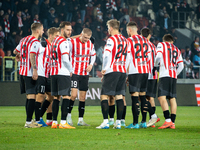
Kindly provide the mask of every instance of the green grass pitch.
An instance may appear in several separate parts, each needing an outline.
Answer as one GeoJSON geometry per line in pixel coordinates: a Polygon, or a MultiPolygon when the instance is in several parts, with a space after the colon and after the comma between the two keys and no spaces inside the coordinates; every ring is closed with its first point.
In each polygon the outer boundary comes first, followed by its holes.
{"type": "MultiPolygon", "coordinates": [[[[156,124],[156,128],[138,129],[125,129],[123,126],[121,130],[113,129],[111,125],[110,129],[94,129],[102,123],[103,119],[100,106],[86,106],[85,110],[85,114],[84,121],[92,126],[86,127],[80,127],[76,125],[78,118],[78,108],[79,107],[75,106],[72,112],[72,117],[74,125],[77,129],[52,129],[48,127],[33,129],[28,129],[24,128],[25,120],[25,108],[21,106],[7,107],[0,106],[0,149],[3,150],[19,149],[20,150],[26,149],[27,150],[44,150],[81,149],[91,149],[98,150],[109,149],[109,150],[116,149],[114,150],[122,149],[127,150],[131,149],[138,150],[142,149],[143,150],[151,149],[164,150],[174,150],[172,149],[181,150],[188,150],[193,149],[200,150],[200,107],[182,107],[178,106],[177,112],[176,125],[176,129],[164,129],[160,130],[157,128],[164,123],[164,119],[161,107],[157,107],[156,113],[160,117],[161,121],[156,124]]],[[[129,105],[127,108],[126,125],[129,125],[132,121],[132,117],[131,108],[129,105]]],[[[43,119],[46,120],[46,114],[43,119]]],[[[60,113],[59,115],[59,121],[60,119],[60,113]]],[[[141,121],[141,114],[140,119],[141,121]]]]}

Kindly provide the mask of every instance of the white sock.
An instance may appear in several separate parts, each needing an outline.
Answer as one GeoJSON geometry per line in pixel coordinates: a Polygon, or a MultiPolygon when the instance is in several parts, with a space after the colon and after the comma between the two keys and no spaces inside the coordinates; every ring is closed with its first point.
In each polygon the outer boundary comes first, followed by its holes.
{"type": "Polygon", "coordinates": [[[171,119],[165,119],[166,122],[171,122],[171,119]]]}
{"type": "Polygon", "coordinates": [[[53,123],[58,124],[58,122],[57,121],[53,121],[53,123]]]}
{"type": "Polygon", "coordinates": [[[62,121],[59,123],[64,124],[66,123],[66,120],[60,120],[62,121]]]}
{"type": "Polygon", "coordinates": [[[83,121],[83,117],[79,117],[78,122],[83,121]]]}
{"type": "Polygon", "coordinates": [[[26,124],[31,124],[31,122],[27,121],[26,120],[26,124]]]}
{"type": "Polygon", "coordinates": [[[116,124],[121,124],[121,120],[116,120],[116,124]]]}
{"type": "Polygon", "coordinates": [[[43,119],[41,116],[40,119],[43,119]]]}
{"type": "Polygon", "coordinates": [[[151,115],[151,118],[154,119],[158,118],[156,114],[154,113],[155,114],[151,115]]]}
{"type": "Polygon", "coordinates": [[[104,119],[103,123],[107,124],[108,123],[108,119],[104,119]]]}
{"type": "Polygon", "coordinates": [[[49,123],[53,120],[46,120],[46,123],[49,123]]]}
{"type": "Polygon", "coordinates": [[[71,113],[67,113],[69,114],[66,116],[71,117],[71,113]]]}
{"type": "Polygon", "coordinates": [[[110,118],[110,121],[114,121],[114,118],[110,118]]]}
{"type": "Polygon", "coordinates": [[[121,121],[125,122],[124,118],[123,120],[122,118],[121,121]]]}

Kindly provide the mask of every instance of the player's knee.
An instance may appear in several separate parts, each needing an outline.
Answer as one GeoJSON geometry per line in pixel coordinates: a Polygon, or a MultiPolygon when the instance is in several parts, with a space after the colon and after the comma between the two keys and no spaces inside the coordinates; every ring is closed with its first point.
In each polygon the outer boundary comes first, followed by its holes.
{"type": "Polygon", "coordinates": [[[72,93],[71,96],[71,100],[75,100],[77,96],[77,94],[76,93],[72,93]]]}

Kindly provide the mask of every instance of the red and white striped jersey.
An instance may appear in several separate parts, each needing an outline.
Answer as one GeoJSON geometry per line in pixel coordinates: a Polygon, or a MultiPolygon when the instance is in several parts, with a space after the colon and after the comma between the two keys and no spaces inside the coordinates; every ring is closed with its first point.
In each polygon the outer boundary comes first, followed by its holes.
{"type": "Polygon", "coordinates": [[[104,48],[103,57],[103,66],[102,70],[106,70],[106,74],[113,72],[117,72],[126,73],[127,69],[127,64],[130,57],[130,44],[127,39],[124,36],[117,34],[108,38],[108,39],[104,48]]]}
{"type": "Polygon", "coordinates": [[[94,46],[90,40],[89,39],[86,43],[82,43],[79,38],[75,38],[77,39],[71,39],[72,49],[71,47],[71,52],[72,64],[73,74],[80,75],[89,75],[89,72],[86,71],[87,68],[90,64],[93,65],[95,61],[96,57],[96,53],[94,47],[94,46]],[[90,58],[91,56],[91,60],[90,58]]]}
{"type": "Polygon", "coordinates": [[[131,44],[131,56],[129,68],[129,74],[142,74],[149,73],[149,66],[148,62],[151,58],[150,51],[151,53],[151,49],[149,43],[148,45],[148,40],[144,37],[140,35],[133,35],[132,37],[128,38],[128,40],[131,44]]]}
{"type": "Polygon", "coordinates": [[[38,76],[46,77],[47,78],[49,77],[50,69],[50,57],[51,43],[47,40],[46,39],[47,45],[46,47],[40,46],[40,48],[37,54],[36,61],[37,62],[38,76]]]}
{"type": "Polygon", "coordinates": [[[151,52],[151,58],[149,62],[149,72],[148,79],[151,79],[149,80],[154,79],[158,79],[158,75],[156,71],[154,76],[152,71],[154,66],[156,54],[156,48],[154,44],[149,41],[148,42],[149,46],[150,44],[151,52]]]}
{"type": "MultiPolygon", "coordinates": [[[[180,50],[174,45],[170,43],[166,42],[161,42],[159,43],[158,43],[156,51],[157,54],[155,62],[158,63],[157,59],[159,60],[160,58],[160,65],[159,74],[159,78],[166,77],[177,78],[177,67],[178,63],[184,62],[183,61],[180,50]]],[[[156,63],[155,65],[157,65],[156,63]]]]}
{"type": "Polygon", "coordinates": [[[41,45],[39,41],[33,36],[26,36],[28,37],[24,37],[20,42],[16,48],[16,51],[20,53],[21,58],[20,59],[20,68],[19,73],[20,75],[32,77],[33,71],[32,67],[31,66],[30,57],[30,53],[34,53],[37,54],[39,49],[41,45]]]}
{"type": "Polygon", "coordinates": [[[67,63],[68,64],[64,63],[67,61],[65,59],[68,59],[67,62],[69,60],[69,45],[65,38],[64,38],[61,36],[57,36],[53,41],[51,47],[51,69],[50,74],[53,75],[63,75],[70,76],[71,69],[70,71],[67,67],[67,65],[71,65],[71,62],[67,63]],[[68,55],[67,57],[65,57],[63,56],[68,55]]]}

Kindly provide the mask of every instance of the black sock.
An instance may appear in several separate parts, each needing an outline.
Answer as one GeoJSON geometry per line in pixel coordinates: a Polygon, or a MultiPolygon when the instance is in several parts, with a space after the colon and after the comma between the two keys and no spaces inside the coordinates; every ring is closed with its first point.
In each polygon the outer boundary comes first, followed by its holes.
{"type": "MultiPolygon", "coordinates": [[[[156,107],[151,107],[153,110],[155,114],[156,107]]],[[[149,117],[151,119],[151,114],[149,113],[149,117]]],[[[148,105],[148,109],[149,109],[149,105],[148,105]]],[[[149,111],[148,111],[149,112],[149,111]]]]}
{"type": "Polygon", "coordinates": [[[169,110],[165,110],[167,111],[163,111],[163,112],[165,119],[170,119],[170,115],[169,110]]]}
{"type": "Polygon", "coordinates": [[[68,111],[67,107],[69,107],[69,99],[63,99],[62,105],[61,108],[61,120],[66,120],[67,115],[68,111]]]}
{"type": "Polygon", "coordinates": [[[50,104],[51,103],[47,100],[45,100],[42,105],[41,110],[40,117],[42,117],[46,111],[50,104]]]}
{"type": "Polygon", "coordinates": [[[35,102],[35,117],[36,121],[39,121],[40,119],[41,105],[41,103],[39,102],[35,102]]]}
{"type": "Polygon", "coordinates": [[[138,97],[136,96],[131,96],[132,102],[132,110],[133,118],[133,122],[134,126],[136,124],[138,124],[138,119],[140,110],[139,112],[139,104],[138,97]]]}
{"type": "Polygon", "coordinates": [[[155,106],[151,108],[155,111],[154,112],[155,114],[156,108],[155,106]]]}
{"type": "Polygon", "coordinates": [[[146,101],[146,102],[148,106],[147,105],[148,109],[148,111],[151,119],[151,114],[152,116],[155,112],[153,108],[152,109],[151,105],[149,101],[146,101]]]}
{"type": "Polygon", "coordinates": [[[53,100],[52,109],[53,121],[57,121],[57,118],[59,110],[59,100],[55,99],[53,100]]]}
{"type": "Polygon", "coordinates": [[[27,115],[27,111],[28,103],[29,102],[27,98],[26,100],[25,107],[26,113],[27,115]]]}
{"type": "Polygon", "coordinates": [[[101,108],[103,116],[104,119],[108,119],[108,115],[109,109],[108,100],[102,100],[101,103],[101,108]]]}
{"type": "Polygon", "coordinates": [[[116,100],[117,110],[117,120],[121,120],[124,108],[124,104],[123,99],[118,99],[120,100],[116,100]]]}
{"type": "MultiPolygon", "coordinates": [[[[146,122],[146,117],[148,109],[148,104],[147,103],[146,96],[139,96],[141,101],[141,107],[142,119],[142,123],[146,122]]],[[[153,111],[152,108],[151,110],[153,111]]],[[[150,103],[149,102],[149,104],[150,104],[150,103]]],[[[152,113],[152,112],[151,111],[151,113],[152,113]]]]}
{"type": "Polygon", "coordinates": [[[109,105],[109,116],[110,118],[114,118],[115,109],[115,105],[111,105],[110,107],[109,105]]]}
{"type": "Polygon", "coordinates": [[[70,99],[69,106],[68,114],[69,112],[70,114],[73,108],[74,104],[75,101],[74,101],[70,99]]]}
{"type": "Polygon", "coordinates": [[[123,114],[122,115],[122,119],[125,120],[126,112],[126,106],[124,106],[123,114]]]}
{"type": "Polygon", "coordinates": [[[52,120],[52,113],[47,113],[46,116],[47,121],[48,120],[52,120]]]}
{"type": "Polygon", "coordinates": [[[32,118],[34,112],[35,106],[35,99],[30,99],[28,100],[27,111],[27,116],[26,121],[30,122],[32,118]]]}
{"type": "Polygon", "coordinates": [[[175,123],[176,115],[177,114],[171,114],[171,120],[174,124],[175,123]]]}
{"type": "Polygon", "coordinates": [[[79,101],[79,108],[78,106],[79,113],[79,117],[83,117],[85,110],[85,102],[79,101]]]}

